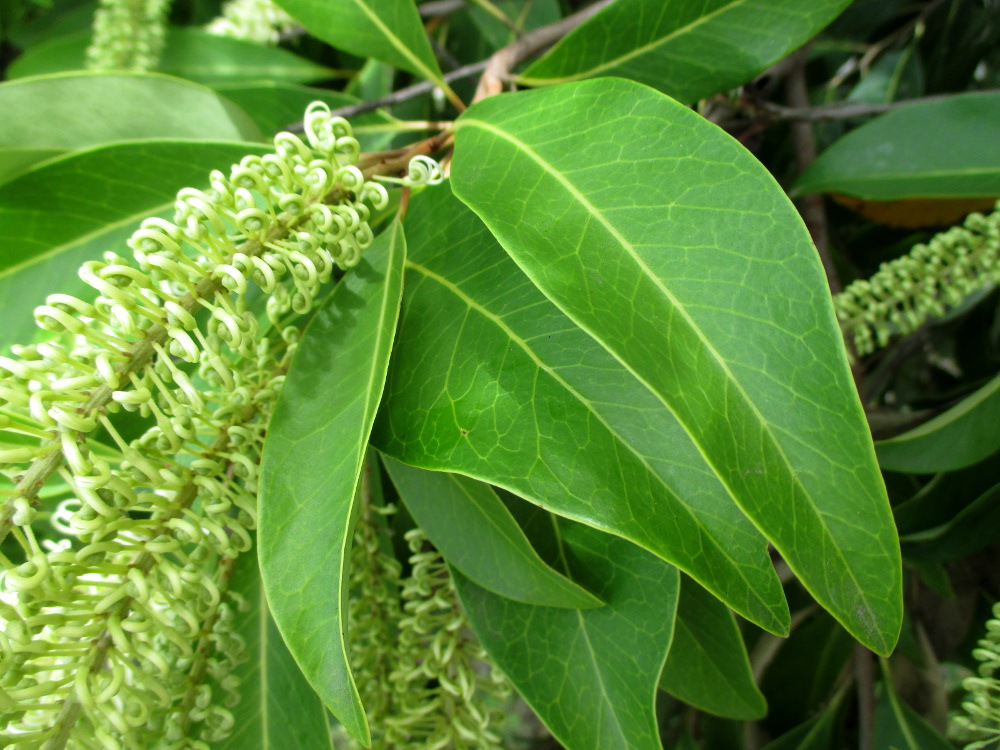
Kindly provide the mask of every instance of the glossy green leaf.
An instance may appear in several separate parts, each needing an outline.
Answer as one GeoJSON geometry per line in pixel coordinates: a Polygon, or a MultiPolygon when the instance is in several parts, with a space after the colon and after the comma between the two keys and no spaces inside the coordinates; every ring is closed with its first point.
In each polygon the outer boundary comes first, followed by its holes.
{"type": "Polygon", "coordinates": [[[794,185],[793,193],[838,192],[867,199],[890,200],[921,197],[986,198],[1000,196],[1000,140],[983,136],[993,131],[1000,116],[1000,92],[974,92],[954,95],[941,99],[902,106],[846,134],[820,155],[794,185]]]}
{"type": "Polygon", "coordinates": [[[738,626],[729,610],[690,578],[682,577],[681,593],[678,605],[673,642],[659,684],[662,689],[686,703],[713,714],[730,718],[748,720],[763,717],[767,709],[765,699],[754,683],[747,651],[738,626]]]}
{"type": "Polygon", "coordinates": [[[264,137],[246,114],[215,92],[201,85],[156,74],[94,73],[67,73],[21,79],[0,84],[0,110],[3,114],[3,126],[0,130],[0,148],[63,150],[78,149],[116,141],[147,139],[238,140],[259,140],[264,137]]]}
{"type": "Polygon", "coordinates": [[[384,456],[384,464],[408,510],[448,562],[477,584],[501,596],[537,606],[588,608],[603,606],[601,601],[544,563],[496,493],[487,485],[459,475],[413,468],[384,456]]]}
{"type": "Polygon", "coordinates": [[[231,709],[235,727],[227,739],[217,744],[217,750],[245,750],[250,747],[265,750],[279,750],[290,747],[320,750],[332,748],[326,709],[306,680],[285,645],[270,615],[260,580],[260,573],[255,552],[247,552],[239,558],[229,589],[249,605],[249,610],[236,613],[234,630],[244,643],[244,660],[234,669],[234,675],[239,678],[239,703],[231,709]]]}
{"type": "MultiPolygon", "coordinates": [[[[343,73],[317,64],[284,49],[211,34],[197,28],[172,28],[167,34],[165,47],[155,72],[206,84],[242,81],[275,81],[298,83],[341,77],[343,73]]],[[[12,64],[7,72],[10,79],[83,69],[87,49],[91,41],[92,31],[85,31],[49,40],[28,50],[12,64]]]]}
{"type": "Polygon", "coordinates": [[[954,746],[930,726],[918,713],[902,702],[892,686],[887,664],[883,661],[883,671],[886,676],[882,683],[882,692],[876,701],[872,735],[872,748],[892,748],[896,750],[953,750],[954,746]]]}
{"type": "Polygon", "coordinates": [[[652,4],[646,0],[617,0],[562,39],[549,53],[528,68],[521,80],[530,85],[543,85],[603,76],[629,78],[654,87],[687,103],[744,83],[810,39],[850,4],[850,0],[814,0],[806,4],[796,0],[664,0],[652,4]]]}
{"type": "Polygon", "coordinates": [[[276,0],[277,4],[289,13],[311,34],[333,46],[363,57],[373,57],[433,81],[441,81],[441,73],[413,1],[409,0],[276,0]]]}
{"type": "Polygon", "coordinates": [[[15,343],[30,343],[36,331],[32,310],[54,291],[83,296],[95,294],[77,277],[76,271],[84,261],[100,258],[102,252],[130,253],[124,243],[144,217],[172,212],[177,191],[186,186],[206,186],[211,169],[224,169],[249,153],[266,153],[267,148],[243,143],[174,141],[146,141],[101,146],[44,163],[0,186],[0,318],[5,322],[0,333],[0,351],[15,343]]]}
{"type": "Polygon", "coordinates": [[[898,542],[864,415],[852,380],[821,264],[798,213],[765,169],[734,140],[690,110],[659,93],[629,81],[606,79],[482,100],[458,119],[452,176],[455,193],[476,211],[535,285],[653,391],[673,413],[732,498],[773,543],[813,596],[865,644],[879,653],[891,652],[902,618],[901,567],[898,542]]]}
{"type": "Polygon", "coordinates": [[[608,605],[599,609],[573,610],[527,605],[497,596],[453,571],[459,595],[472,627],[489,654],[557,739],[569,750],[661,750],[654,709],[657,680],[671,641],[680,577],[675,568],[624,540],[564,520],[559,523],[567,572],[579,583],[598,594],[608,605]]]}
{"type": "Polygon", "coordinates": [[[349,665],[346,638],[346,595],[350,544],[356,494],[370,429],[380,397],[398,314],[406,244],[398,221],[377,238],[356,267],[343,278],[307,328],[299,346],[268,427],[261,469],[259,539],[262,576],[271,611],[284,639],[307,679],[334,715],[355,738],[367,745],[370,741],[369,728],[349,665]]]}
{"type": "Polygon", "coordinates": [[[996,417],[1000,409],[1000,376],[998,376],[950,409],[923,424],[896,437],[876,442],[876,451],[881,468],[891,471],[925,474],[957,470],[979,462],[1000,449],[1000,420],[996,417]]]}
{"type": "Polygon", "coordinates": [[[64,153],[63,149],[8,148],[10,149],[0,149],[0,185],[37,164],[64,153]]]}
{"type": "MultiPolygon", "coordinates": [[[[215,87],[218,92],[237,104],[252,117],[263,133],[272,134],[287,129],[290,125],[301,122],[306,108],[312,101],[321,100],[334,109],[356,104],[361,100],[348,95],[323,89],[299,86],[290,84],[264,82],[255,84],[221,85],[215,87]]],[[[350,123],[364,151],[375,151],[385,149],[396,134],[392,132],[365,132],[366,127],[391,124],[398,122],[381,109],[350,118],[350,123]]]]}
{"type": "Polygon", "coordinates": [[[762,538],[740,511],[671,413],[609,354],[547,301],[503,252],[484,225],[443,186],[415,197],[407,218],[409,255],[404,306],[385,399],[372,438],[381,451],[406,463],[429,469],[457,472],[503,487],[556,513],[627,538],[682,568],[739,613],[775,632],[787,633],[788,612],[762,538]]]}

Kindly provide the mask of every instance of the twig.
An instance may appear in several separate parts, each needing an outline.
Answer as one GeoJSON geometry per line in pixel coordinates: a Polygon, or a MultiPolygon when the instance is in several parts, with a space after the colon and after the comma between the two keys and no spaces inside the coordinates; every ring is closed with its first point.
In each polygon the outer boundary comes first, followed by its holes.
{"type": "Polygon", "coordinates": [[[418,10],[421,17],[424,18],[449,15],[462,9],[468,6],[464,0],[435,0],[433,1],[424,3],[418,6],[418,10]]]}
{"type": "MultiPolygon", "coordinates": [[[[841,284],[830,255],[827,228],[827,220],[822,195],[805,195],[800,201],[803,217],[819,254],[826,273],[831,293],[835,294],[841,291],[841,284]]],[[[797,64],[793,65],[786,80],[785,88],[788,101],[794,107],[806,107],[809,103],[809,94],[805,71],[808,49],[808,45],[795,52],[793,56],[797,64]]],[[[798,172],[804,171],[816,158],[816,147],[812,124],[807,121],[792,122],[792,133],[798,172]]]]}
{"type": "Polygon", "coordinates": [[[762,103],[755,105],[761,116],[777,121],[791,121],[812,122],[847,119],[881,114],[911,104],[944,100],[954,95],[946,94],[915,98],[883,103],[853,102],[839,102],[816,106],[783,106],[771,103],[762,103]]]}
{"type": "MultiPolygon", "coordinates": [[[[333,110],[332,115],[349,119],[360,114],[384,107],[392,106],[401,103],[418,96],[429,93],[437,86],[431,82],[425,81],[396,91],[386,96],[333,110]]],[[[488,64],[488,59],[464,66],[444,75],[444,80],[449,83],[458,80],[474,76],[482,72],[488,64]]],[[[292,132],[302,132],[303,127],[301,122],[291,125],[286,129],[292,132]]]]}
{"type": "Polygon", "coordinates": [[[512,70],[515,66],[550,46],[588,19],[610,4],[614,0],[599,0],[599,1],[555,23],[531,31],[512,44],[499,50],[491,56],[480,80],[473,102],[502,92],[504,84],[509,78],[512,70]]]}
{"type": "Polygon", "coordinates": [[[858,750],[872,750],[873,721],[874,709],[874,681],[872,659],[872,653],[866,648],[860,644],[855,645],[855,679],[857,684],[858,714],[858,750]]]}

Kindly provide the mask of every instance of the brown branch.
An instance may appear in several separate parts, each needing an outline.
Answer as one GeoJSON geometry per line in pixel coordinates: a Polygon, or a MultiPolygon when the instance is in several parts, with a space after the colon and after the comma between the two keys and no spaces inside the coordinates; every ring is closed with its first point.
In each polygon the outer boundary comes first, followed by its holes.
{"type": "MultiPolygon", "coordinates": [[[[832,294],[840,292],[842,288],[829,251],[827,219],[822,195],[807,195],[799,200],[803,217],[823,264],[832,294]]],[[[793,107],[804,107],[809,105],[809,95],[805,69],[808,51],[808,45],[792,55],[796,63],[791,67],[785,85],[787,99],[793,107]]],[[[791,126],[797,166],[800,173],[806,169],[816,158],[816,146],[812,123],[808,122],[793,122],[791,126]]]]}
{"type": "Polygon", "coordinates": [[[571,31],[609,5],[614,0],[599,0],[599,1],[553,24],[536,29],[526,34],[517,41],[498,51],[491,56],[476,91],[473,102],[502,92],[504,84],[509,78],[514,67],[549,47],[571,31]]]}

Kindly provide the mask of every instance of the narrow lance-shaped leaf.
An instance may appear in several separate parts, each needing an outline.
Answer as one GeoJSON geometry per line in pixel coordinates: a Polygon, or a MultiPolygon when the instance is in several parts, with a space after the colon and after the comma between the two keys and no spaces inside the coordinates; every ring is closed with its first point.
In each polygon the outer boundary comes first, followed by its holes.
{"type": "Polygon", "coordinates": [[[489,654],[555,736],[569,750],[661,750],[654,708],[658,676],[670,645],[679,586],[678,570],[629,542],[562,519],[558,524],[566,570],[575,580],[598,594],[608,605],[598,609],[578,610],[530,606],[494,595],[453,570],[458,592],[471,624],[489,654]]]}
{"type": "Polygon", "coordinates": [[[864,415],[853,384],[820,262],[797,212],[765,169],[732,138],[673,100],[633,82],[607,79],[482,100],[458,120],[453,174],[454,192],[477,212],[532,281],[572,319],[604,345],[672,411],[733,499],[768,537],[812,594],[862,642],[881,654],[892,651],[903,615],[899,547],[864,415]]]}
{"type": "Polygon", "coordinates": [[[349,665],[346,638],[346,585],[356,494],[370,430],[380,398],[398,314],[405,248],[401,226],[396,221],[379,237],[354,269],[344,276],[303,336],[268,428],[261,471],[259,539],[262,576],[272,614],[285,641],[309,682],[341,723],[359,742],[370,743],[370,732],[349,665]]]}
{"type": "Polygon", "coordinates": [[[422,470],[383,457],[385,466],[408,510],[448,562],[479,585],[504,597],[534,605],[575,608],[601,607],[600,600],[544,563],[496,493],[486,484],[454,474],[422,470]]]}
{"type": "Polygon", "coordinates": [[[550,84],[600,76],[618,76],[648,84],[684,102],[694,101],[748,81],[776,61],[808,41],[850,4],[850,0],[735,0],[617,0],[562,39],[548,54],[528,68],[521,80],[531,85],[550,84]]]}
{"type": "Polygon", "coordinates": [[[660,681],[660,688],[683,701],[710,713],[730,718],[748,720],[764,717],[767,709],[766,701],[754,682],[749,659],[741,633],[731,612],[690,578],[683,577],[673,640],[660,681]]]}
{"type": "Polygon", "coordinates": [[[414,197],[407,221],[409,246],[406,295],[385,398],[373,434],[374,445],[387,454],[411,465],[465,474],[509,490],[559,514],[627,538],[682,568],[742,615],[775,633],[787,633],[788,611],[762,537],[736,505],[670,411],[603,348],[542,296],[497,244],[484,225],[443,186],[414,197]]]}
{"type": "Polygon", "coordinates": [[[243,660],[233,673],[239,680],[239,703],[233,708],[234,726],[231,735],[217,746],[217,750],[244,750],[251,747],[269,750],[287,747],[308,748],[312,750],[331,748],[328,714],[322,702],[303,676],[298,666],[285,645],[270,615],[261,583],[256,550],[242,554],[239,559],[230,587],[248,607],[247,611],[235,612],[234,629],[244,645],[243,660]]]}
{"type": "Polygon", "coordinates": [[[276,3],[303,25],[309,33],[333,46],[363,57],[373,57],[433,81],[444,83],[441,73],[413,0],[276,0],[276,3]]]}
{"type": "Polygon", "coordinates": [[[954,471],[979,462],[1000,449],[1000,421],[996,417],[1000,402],[1000,375],[945,412],[917,427],[893,438],[875,443],[880,466],[890,471],[923,473],[954,471]]]}

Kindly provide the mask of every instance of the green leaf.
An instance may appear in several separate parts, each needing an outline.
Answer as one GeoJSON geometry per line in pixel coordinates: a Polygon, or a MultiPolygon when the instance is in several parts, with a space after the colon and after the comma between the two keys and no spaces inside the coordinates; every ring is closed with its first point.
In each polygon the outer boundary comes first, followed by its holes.
{"type": "Polygon", "coordinates": [[[488,485],[454,474],[426,471],[383,457],[385,466],[408,510],[448,562],[477,584],[501,596],[529,604],[554,607],[589,608],[603,606],[601,601],[545,564],[535,551],[505,505],[488,485]]]}
{"type": "Polygon", "coordinates": [[[559,522],[567,572],[582,585],[598,594],[608,605],[599,609],[577,610],[531,606],[497,596],[453,571],[458,592],[472,627],[490,655],[553,734],[569,750],[596,748],[603,750],[661,750],[654,709],[657,680],[670,644],[680,579],[676,569],[627,541],[566,521],[559,522]]]}
{"type": "Polygon", "coordinates": [[[876,442],[876,451],[881,468],[891,471],[925,474],[958,470],[979,462],[1000,449],[1000,421],[996,418],[1000,405],[1000,376],[998,376],[953,407],[923,424],[896,437],[876,442]]]}
{"type": "MultiPolygon", "coordinates": [[[[173,28],[168,31],[165,47],[155,72],[206,84],[265,80],[294,83],[302,83],[344,76],[343,72],[327,68],[283,49],[215,35],[197,28],[173,28]]],[[[9,67],[8,74],[10,79],[83,69],[87,49],[91,42],[92,32],[88,30],[46,41],[28,50],[9,67]]]]}
{"type": "Polygon", "coordinates": [[[230,588],[249,605],[249,610],[236,614],[234,631],[243,640],[245,660],[233,671],[240,681],[239,688],[240,702],[231,710],[235,722],[232,734],[217,746],[218,750],[244,750],[251,747],[263,750],[291,747],[320,750],[332,748],[326,710],[321,701],[305,679],[285,645],[270,615],[260,580],[256,551],[245,553],[239,558],[230,588]]]}
{"type": "Polygon", "coordinates": [[[814,597],[856,637],[878,653],[891,652],[902,618],[901,566],[898,543],[868,428],[851,376],[823,270],[798,213],[765,169],[734,140],[687,108],[657,92],[628,81],[607,79],[484,99],[458,119],[452,176],[455,193],[476,211],[531,280],[574,321],[592,335],[669,407],[734,501],[768,537],[814,597]]]}
{"type": "Polygon", "coordinates": [[[442,76],[413,0],[276,0],[276,4],[288,12],[311,34],[335,47],[362,57],[373,57],[435,82],[442,82],[442,76]]]}
{"type": "Polygon", "coordinates": [[[0,186],[0,317],[4,322],[0,337],[0,351],[15,343],[29,344],[37,331],[32,312],[53,291],[92,298],[95,293],[78,278],[76,271],[84,261],[99,258],[103,252],[130,253],[124,243],[144,217],[172,212],[177,191],[186,186],[207,186],[209,172],[214,168],[224,169],[249,153],[265,153],[268,148],[241,143],[176,141],[146,141],[101,146],[44,163],[0,186]]]}
{"type": "Polygon", "coordinates": [[[404,306],[385,397],[372,439],[378,449],[410,465],[465,474],[509,490],[556,513],[627,538],[683,569],[744,616],[774,632],[787,633],[788,611],[763,539],[740,511],[670,412],[605,350],[546,300],[503,252],[484,225],[444,187],[415,196],[407,219],[409,255],[404,306]]]}
{"type": "Polygon", "coordinates": [[[197,84],[156,74],[134,74],[66,73],[11,81],[0,84],[0,112],[4,112],[4,123],[0,131],[0,149],[38,149],[61,150],[77,149],[118,141],[145,139],[240,140],[260,140],[264,137],[246,114],[212,90],[197,84]]]}
{"type": "MultiPolygon", "coordinates": [[[[270,134],[285,130],[292,124],[301,122],[306,108],[312,101],[323,101],[333,109],[357,104],[360,100],[354,97],[324,89],[306,87],[288,84],[263,82],[255,84],[221,85],[215,87],[217,91],[238,105],[252,117],[262,132],[270,134]]],[[[366,127],[391,124],[399,122],[381,110],[376,110],[350,118],[350,122],[364,151],[384,150],[395,136],[396,132],[365,132],[366,127]]]]}
{"type": "Polygon", "coordinates": [[[902,536],[901,543],[904,558],[936,562],[944,562],[969,556],[994,543],[1000,536],[1000,483],[989,489],[960,511],[948,522],[932,529],[902,536]]]}
{"type": "Polygon", "coordinates": [[[602,76],[617,76],[648,84],[684,102],[695,101],[746,82],[778,60],[808,41],[850,4],[850,0],[815,0],[806,4],[795,0],[664,0],[655,4],[644,0],[617,0],[562,39],[550,52],[527,69],[519,80],[529,85],[544,85],[602,76]]]}
{"type": "Polygon", "coordinates": [[[398,313],[405,248],[402,227],[395,221],[366,252],[358,265],[344,277],[305,331],[268,427],[261,470],[259,540],[262,576],[271,611],[285,642],[308,680],[340,723],[367,747],[371,734],[349,665],[346,638],[346,597],[349,555],[357,489],[372,421],[380,398],[398,313]]]}
{"type": "Polygon", "coordinates": [[[729,610],[690,578],[683,577],[672,645],[659,684],[662,689],[686,703],[713,714],[735,719],[751,720],[763,717],[768,709],[762,694],[755,685],[746,648],[738,626],[729,610]]]}
{"type": "Polygon", "coordinates": [[[882,659],[883,671],[886,677],[881,684],[883,692],[876,701],[872,737],[872,748],[894,748],[898,750],[953,750],[954,746],[937,732],[915,711],[901,701],[892,686],[892,679],[886,662],[882,659]]]}
{"type": "Polygon", "coordinates": [[[1000,196],[1000,145],[997,140],[982,137],[993,129],[1000,116],[1000,92],[975,92],[954,95],[941,99],[902,106],[848,133],[821,154],[796,182],[792,192],[799,195],[821,192],[837,192],[872,200],[894,200],[919,197],[986,198],[1000,196]]]}

